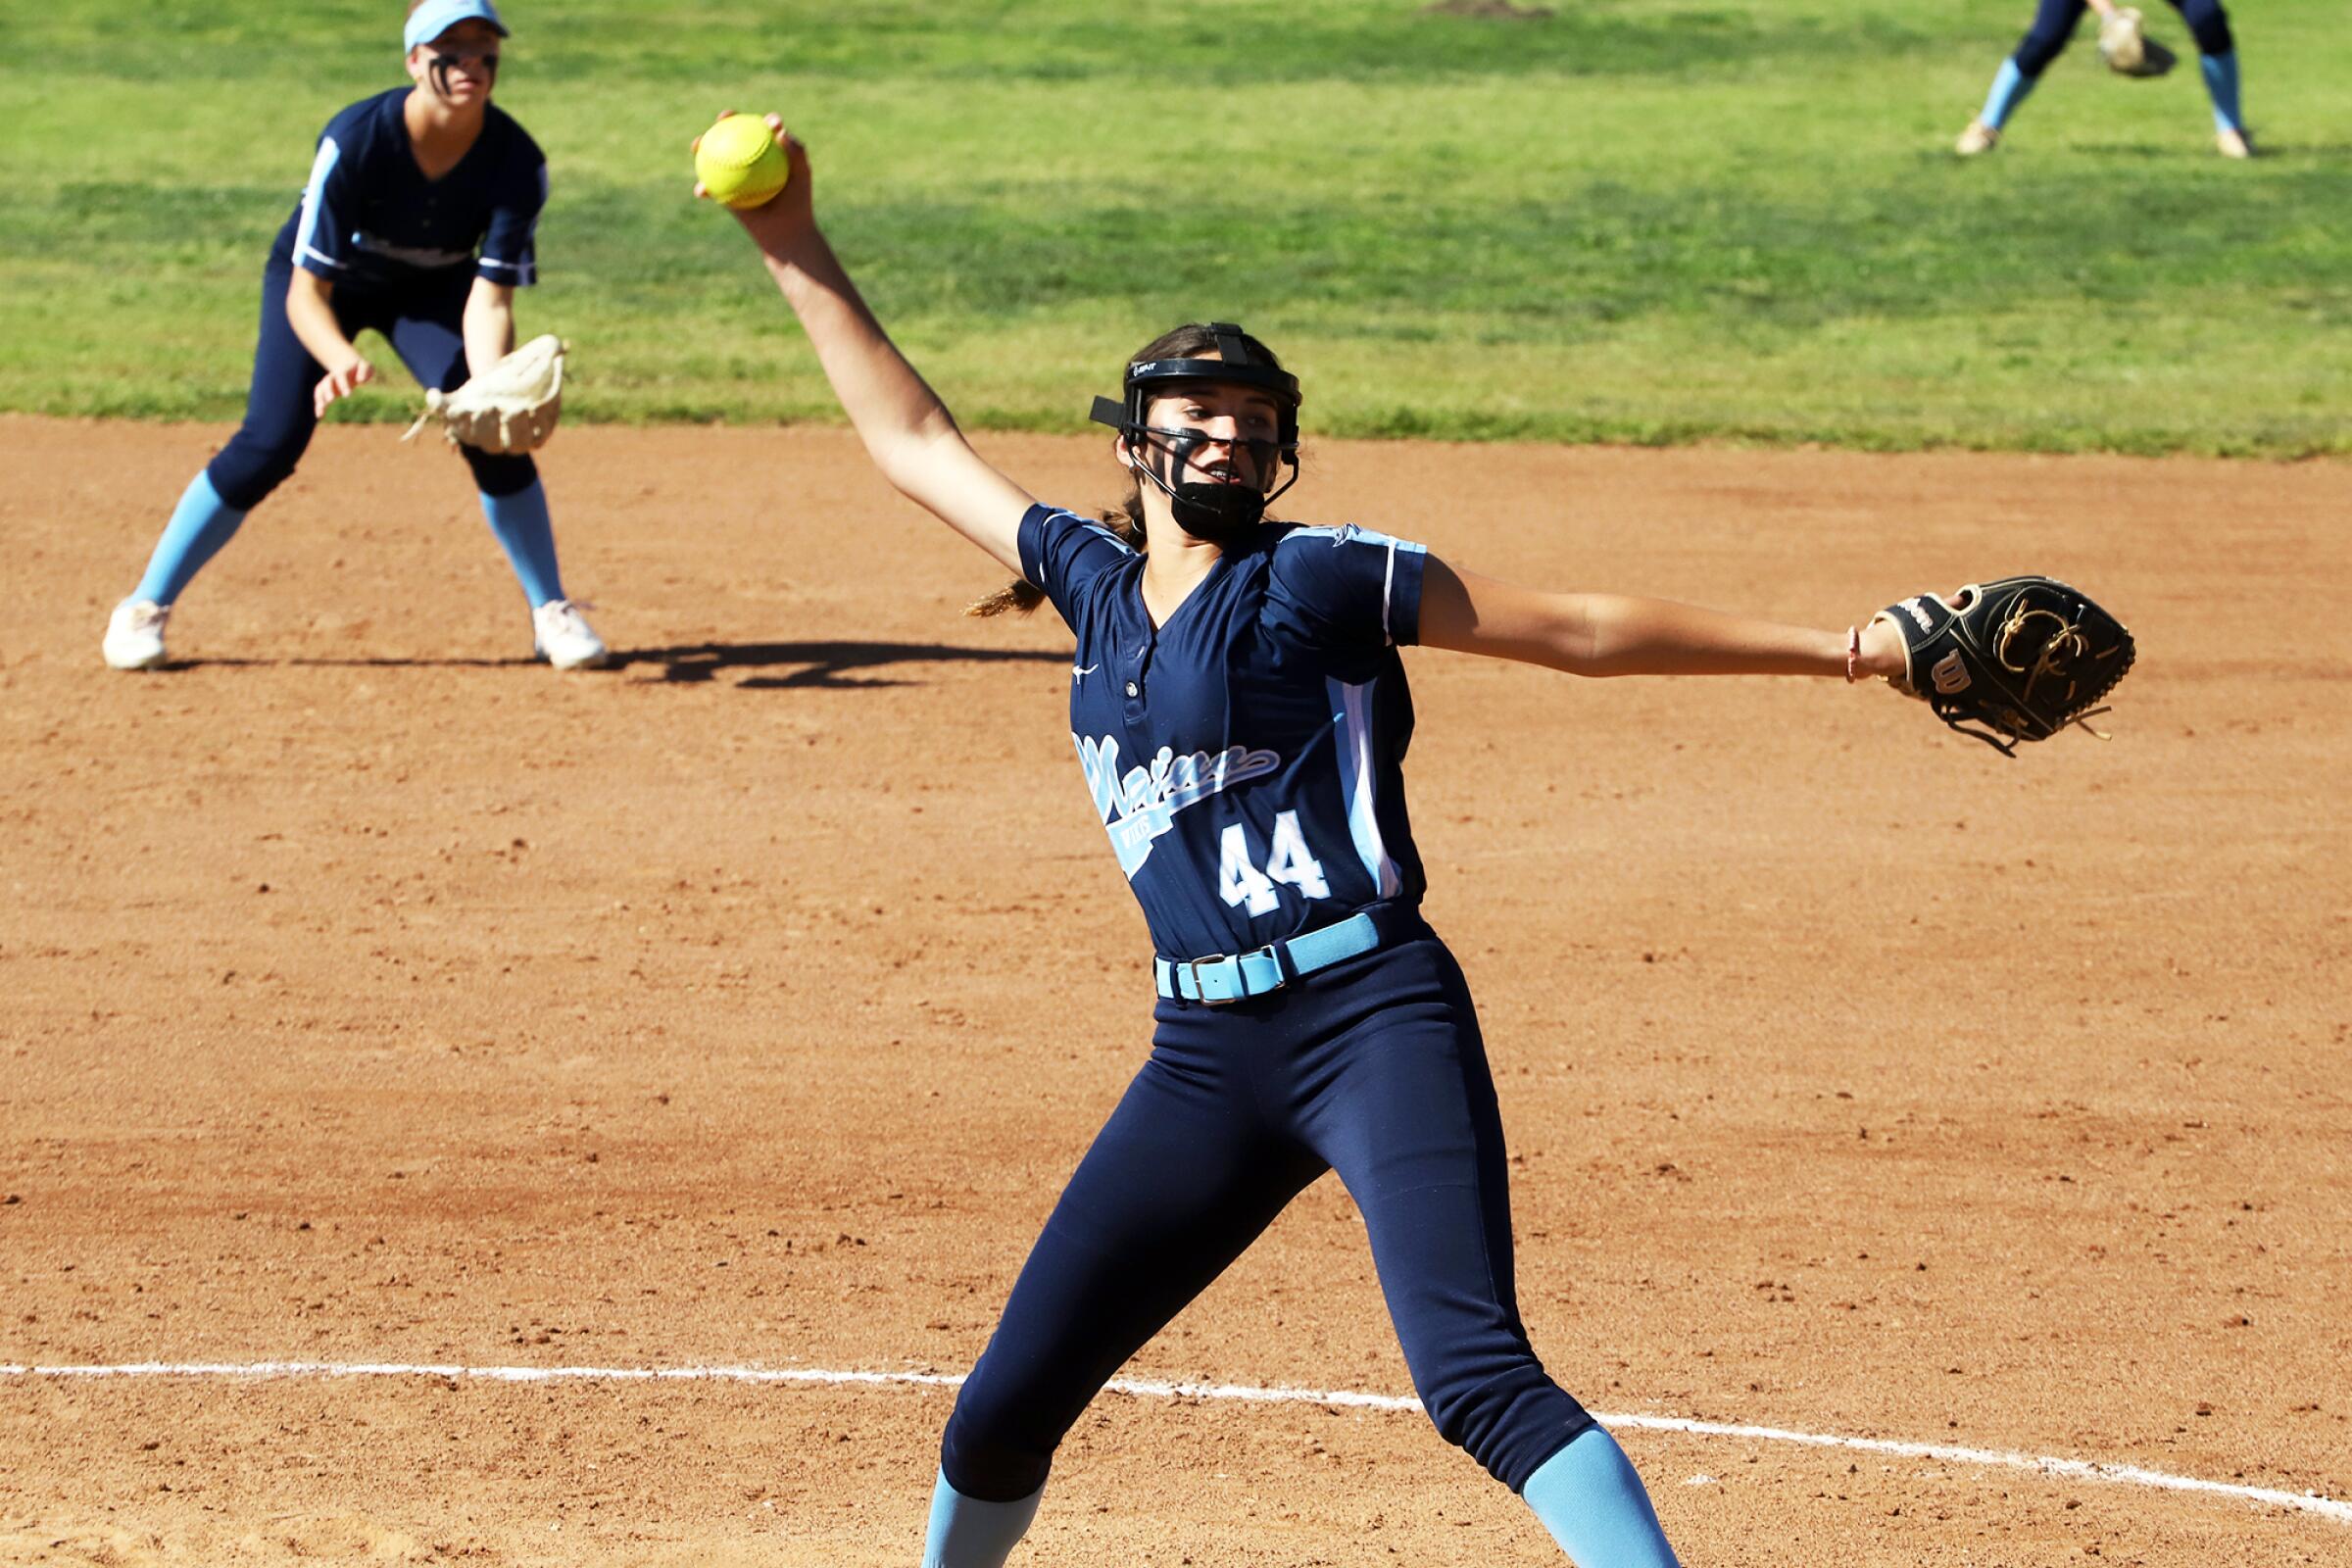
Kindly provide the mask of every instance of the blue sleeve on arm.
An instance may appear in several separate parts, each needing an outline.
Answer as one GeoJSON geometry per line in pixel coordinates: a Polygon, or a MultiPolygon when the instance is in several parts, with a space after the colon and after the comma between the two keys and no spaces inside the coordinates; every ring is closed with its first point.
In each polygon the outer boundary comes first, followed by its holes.
{"type": "Polygon", "coordinates": [[[526,153],[504,181],[481,244],[476,275],[491,282],[515,287],[529,286],[537,281],[535,251],[536,226],[548,195],[548,168],[535,147],[525,142],[526,153]]]}
{"type": "Polygon", "coordinates": [[[1356,656],[1416,642],[1426,552],[1424,546],[1351,526],[1296,528],[1276,546],[1271,577],[1270,608],[1290,632],[1334,655],[1356,656]]]}
{"type": "Polygon", "coordinates": [[[1102,524],[1062,509],[1033,504],[1018,524],[1017,541],[1023,577],[1046,594],[1073,630],[1077,623],[1076,606],[1094,577],[1134,558],[1136,552],[1102,524]]]}

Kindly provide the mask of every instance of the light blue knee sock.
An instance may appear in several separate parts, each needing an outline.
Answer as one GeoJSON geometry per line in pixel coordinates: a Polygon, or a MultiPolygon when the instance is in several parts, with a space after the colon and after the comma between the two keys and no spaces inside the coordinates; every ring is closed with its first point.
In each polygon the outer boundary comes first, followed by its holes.
{"type": "Polygon", "coordinates": [[[564,597],[547,500],[541,482],[535,478],[526,488],[502,498],[479,492],[481,509],[533,608],[564,597]]]}
{"type": "Polygon", "coordinates": [[[2035,86],[2037,78],[2025,75],[2017,65],[2015,58],[2011,57],[2002,62],[1979,118],[1986,126],[1996,130],[2001,129],[2010,116],[2035,86]]]}
{"type": "Polygon", "coordinates": [[[1014,1545],[1020,1541],[1034,1516],[1044,1490],[1013,1502],[989,1502],[963,1495],[951,1486],[943,1472],[937,1479],[921,1568],[1002,1568],[1014,1545]]]}
{"type": "Polygon", "coordinates": [[[208,561],[234,535],[247,513],[228,507],[215,490],[207,471],[201,470],[184,491],[153,552],[133,598],[171,606],[208,561]]]}
{"type": "Polygon", "coordinates": [[[1535,1472],[1522,1489],[1523,1497],[1578,1568],[1678,1568],[1678,1560],[1665,1539],[1641,1479],[1615,1439],[1596,1425],[1580,1434],[1535,1472]]]}
{"type": "Polygon", "coordinates": [[[2233,50],[2220,55],[2204,55],[2200,57],[2200,67],[2212,104],[2217,130],[2245,130],[2241,115],[2238,64],[2233,50]]]}

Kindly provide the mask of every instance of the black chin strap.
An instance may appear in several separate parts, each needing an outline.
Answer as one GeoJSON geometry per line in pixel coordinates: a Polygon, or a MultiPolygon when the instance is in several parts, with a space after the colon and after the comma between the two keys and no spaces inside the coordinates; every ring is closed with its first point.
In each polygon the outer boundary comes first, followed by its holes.
{"type": "Polygon", "coordinates": [[[1161,437],[1178,437],[1149,444],[1161,450],[1131,451],[1130,466],[1141,484],[1146,479],[1164,495],[1174,523],[1190,536],[1226,547],[1241,543],[1264,522],[1269,503],[1290,487],[1288,483],[1270,491],[1251,484],[1204,479],[1187,482],[1181,479],[1192,451],[1204,439],[1196,432],[1152,431],[1161,437]]]}

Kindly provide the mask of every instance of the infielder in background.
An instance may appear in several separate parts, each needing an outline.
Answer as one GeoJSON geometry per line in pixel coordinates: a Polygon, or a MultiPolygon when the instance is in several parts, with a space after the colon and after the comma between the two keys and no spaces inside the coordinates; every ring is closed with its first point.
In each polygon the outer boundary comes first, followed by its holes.
{"type": "MultiPolygon", "coordinates": [[[[2118,69],[2133,74],[2138,62],[2138,12],[2118,6],[2115,0],[2038,0],[2036,16],[2013,55],[2002,63],[1983,109],[1959,136],[1954,150],[1963,157],[1982,155],[1995,147],[2010,117],[2030,94],[2049,65],[2066,49],[2087,6],[2100,15],[2103,40],[2119,30],[2135,41],[2129,65],[2109,57],[2118,69]]],[[[2218,152],[2234,160],[2252,157],[2252,148],[2241,111],[2238,64],[2229,21],[2220,0],[2169,0],[2187,24],[2199,50],[2201,72],[2212,104],[2218,152]]]]}
{"type": "Polygon", "coordinates": [[[1417,545],[1350,527],[1300,527],[1262,515],[1297,465],[1298,385],[1259,341],[1227,322],[1182,327],[1146,347],[1127,368],[1122,399],[1095,405],[1134,488],[1124,509],[1102,522],[1038,501],[981,459],[866,309],[814,221],[806,151],[774,122],[790,180],[767,204],[738,213],[883,476],[1020,578],[1009,599],[1050,599],[1077,635],[1069,710],[1085,780],[1157,949],[1153,1050],[1062,1193],[946,1427],[924,1559],[929,1568],[998,1568],[1028,1527],[1063,1434],[1113,1372],[1229,1265],[1304,1187],[1335,1168],[1359,1207],[1416,1389],[1437,1428],[1525,1499],[1574,1561],[1589,1568],[1656,1568],[1676,1562],[1641,1481],[1618,1445],[1538,1363],[1516,1305],[1504,1144],[1479,1029],[1461,970],[1417,911],[1424,887],[1399,775],[1414,717],[1397,647],[1417,643],[1592,674],[1899,674],[1902,638],[1884,617],[1863,634],[1789,627],[1649,599],[1537,592],[1453,569],[1417,545]]]}
{"type": "MultiPolygon", "coordinates": [[[[244,423],[183,493],[133,594],[115,608],[103,644],[106,662],[119,669],[151,669],[166,662],[165,627],[181,592],[261,501],[293,472],[327,406],[376,375],[352,339],[369,327],[385,336],[422,386],[450,391],[514,349],[513,294],[535,281],[535,228],[547,192],[545,158],[528,133],[490,101],[507,28],[488,0],[420,0],[411,6],[403,37],[412,88],[387,91],[345,108],[322,131],[303,198],[276,237],[264,273],[259,339],[244,423]]],[[[531,605],[535,651],[560,669],[603,663],[607,650],[563,590],[546,496],[531,456],[463,448],[485,514],[531,605]]]]}

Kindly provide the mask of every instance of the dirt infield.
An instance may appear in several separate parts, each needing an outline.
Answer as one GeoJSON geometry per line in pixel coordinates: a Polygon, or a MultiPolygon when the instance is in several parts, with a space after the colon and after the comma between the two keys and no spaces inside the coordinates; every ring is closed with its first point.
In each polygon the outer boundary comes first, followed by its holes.
{"type": "MultiPolygon", "coordinates": [[[[994,569],[883,488],[842,432],[567,429],[546,455],[568,577],[623,662],[574,678],[531,666],[521,604],[450,459],[338,426],[184,601],[172,672],[127,678],[101,667],[98,635],[179,488],[224,431],[3,419],[0,514],[15,609],[0,624],[8,899],[0,933],[0,1562],[911,1565],[949,1395],[921,1384],[199,1375],[71,1377],[30,1368],[265,1364],[952,1373],[968,1366],[1059,1183],[1144,1054],[1150,991],[1142,927],[1089,808],[1065,732],[1068,639],[1056,622],[959,619],[994,569]]],[[[1677,596],[1838,626],[1894,594],[2034,568],[2092,587],[2142,639],[2104,744],[2069,735],[2008,761],[1885,693],[1797,680],[1593,682],[1415,652],[1414,808],[1438,925],[1477,988],[1511,1132],[1523,1306],[1546,1361],[1595,1410],[2112,1463],[2229,1486],[2352,1499],[2352,867],[2342,792],[2352,736],[2345,466],[1324,444],[1296,494],[1297,514],[1387,527],[1497,575],[1677,596]]],[[[1105,1395],[1078,1427],[1019,1564],[1531,1564],[1557,1560],[1534,1519],[1407,1410],[1105,1395]]],[[[1621,1429],[1690,1564],[2352,1563],[2352,1519],[2262,1500],[1754,1435],[1621,1429]]],[[[1130,1369],[1138,1378],[1408,1395],[1353,1207],[1327,1180],[1130,1369]]],[[[1102,442],[1004,437],[982,445],[1045,495],[1091,503],[1112,488],[1102,442]]]]}

